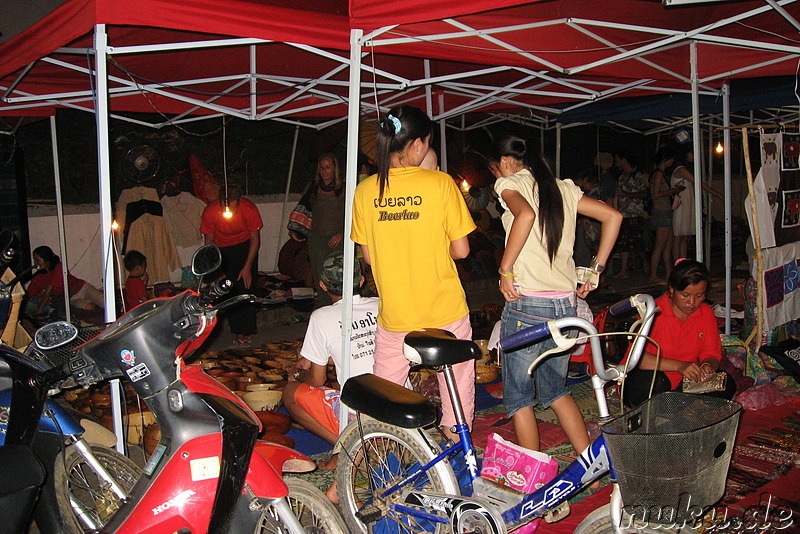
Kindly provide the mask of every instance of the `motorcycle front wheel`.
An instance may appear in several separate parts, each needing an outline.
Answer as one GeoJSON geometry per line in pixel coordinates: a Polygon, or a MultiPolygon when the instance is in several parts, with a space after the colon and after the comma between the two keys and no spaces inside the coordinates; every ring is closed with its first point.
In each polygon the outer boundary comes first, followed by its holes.
{"type": "MultiPolygon", "coordinates": [[[[283,477],[290,491],[287,497],[289,508],[303,528],[303,532],[310,534],[348,534],[344,521],[333,503],[314,485],[304,480],[294,477],[283,477]]],[[[288,531],[282,523],[279,509],[270,506],[269,511],[263,513],[254,534],[282,534],[288,531]]]]}
{"type": "MultiPolygon", "coordinates": [[[[103,526],[116,512],[121,504],[120,500],[107,483],[93,469],[76,447],[68,446],[65,451],[56,458],[54,476],[56,497],[59,510],[66,532],[82,533],[89,529],[95,529],[103,526]]],[[[112,449],[92,444],[91,451],[94,456],[126,493],[130,492],[141,473],[141,469],[136,463],[112,449]]]]}

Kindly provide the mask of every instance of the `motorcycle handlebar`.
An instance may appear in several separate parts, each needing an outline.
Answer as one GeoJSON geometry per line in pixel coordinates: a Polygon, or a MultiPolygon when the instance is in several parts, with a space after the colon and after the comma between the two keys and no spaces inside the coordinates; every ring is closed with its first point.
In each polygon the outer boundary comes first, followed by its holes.
{"type": "Polygon", "coordinates": [[[214,283],[208,291],[200,295],[198,300],[201,305],[205,306],[226,295],[229,293],[232,287],[232,282],[228,279],[221,279],[214,283]]]}

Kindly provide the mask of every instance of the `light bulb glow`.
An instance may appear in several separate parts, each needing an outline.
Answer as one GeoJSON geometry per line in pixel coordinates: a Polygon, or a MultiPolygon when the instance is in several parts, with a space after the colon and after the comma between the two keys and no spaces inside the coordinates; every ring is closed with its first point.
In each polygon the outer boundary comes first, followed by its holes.
{"type": "Polygon", "coordinates": [[[718,154],[722,154],[724,152],[724,148],[721,142],[718,142],[718,143],[715,148],[715,152],[718,154]]]}
{"type": "Polygon", "coordinates": [[[463,192],[467,192],[469,191],[471,186],[470,185],[465,178],[461,183],[460,185],[461,189],[463,192]]]}
{"type": "Polygon", "coordinates": [[[119,229],[119,225],[117,221],[116,220],[112,220],[111,227],[111,229],[115,231],[119,229]]]}
{"type": "Polygon", "coordinates": [[[233,217],[233,213],[228,206],[226,206],[224,211],[222,215],[223,215],[224,218],[229,219],[233,217]]]}

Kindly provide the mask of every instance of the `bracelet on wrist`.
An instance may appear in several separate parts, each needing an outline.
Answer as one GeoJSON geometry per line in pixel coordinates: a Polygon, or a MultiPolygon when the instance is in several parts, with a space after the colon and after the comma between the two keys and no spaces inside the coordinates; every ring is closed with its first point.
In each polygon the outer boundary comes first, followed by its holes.
{"type": "Polygon", "coordinates": [[[596,258],[592,258],[591,263],[591,269],[598,272],[598,273],[602,273],[605,269],[605,265],[597,262],[596,258]]]}
{"type": "Polygon", "coordinates": [[[513,269],[508,271],[503,271],[501,267],[500,269],[499,267],[498,272],[502,277],[510,278],[514,278],[515,276],[513,269]]]}

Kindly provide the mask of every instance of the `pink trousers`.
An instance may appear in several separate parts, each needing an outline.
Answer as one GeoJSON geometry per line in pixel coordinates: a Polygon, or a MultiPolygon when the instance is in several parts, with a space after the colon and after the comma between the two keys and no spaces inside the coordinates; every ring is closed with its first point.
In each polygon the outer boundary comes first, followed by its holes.
{"type": "MultiPolygon", "coordinates": [[[[374,355],[374,365],[373,372],[378,376],[400,385],[405,385],[408,378],[410,363],[402,353],[403,340],[407,332],[392,332],[378,325],[376,335],[376,345],[374,355]]],[[[471,429],[474,416],[475,402],[475,365],[473,360],[452,366],[466,421],[471,429]]],[[[447,392],[446,384],[443,374],[437,373],[442,403],[442,409],[443,415],[441,423],[442,427],[451,427],[455,424],[455,420],[452,403],[447,392]]],[[[459,339],[471,340],[472,330],[468,314],[461,319],[449,324],[437,327],[451,332],[459,339]]]]}

